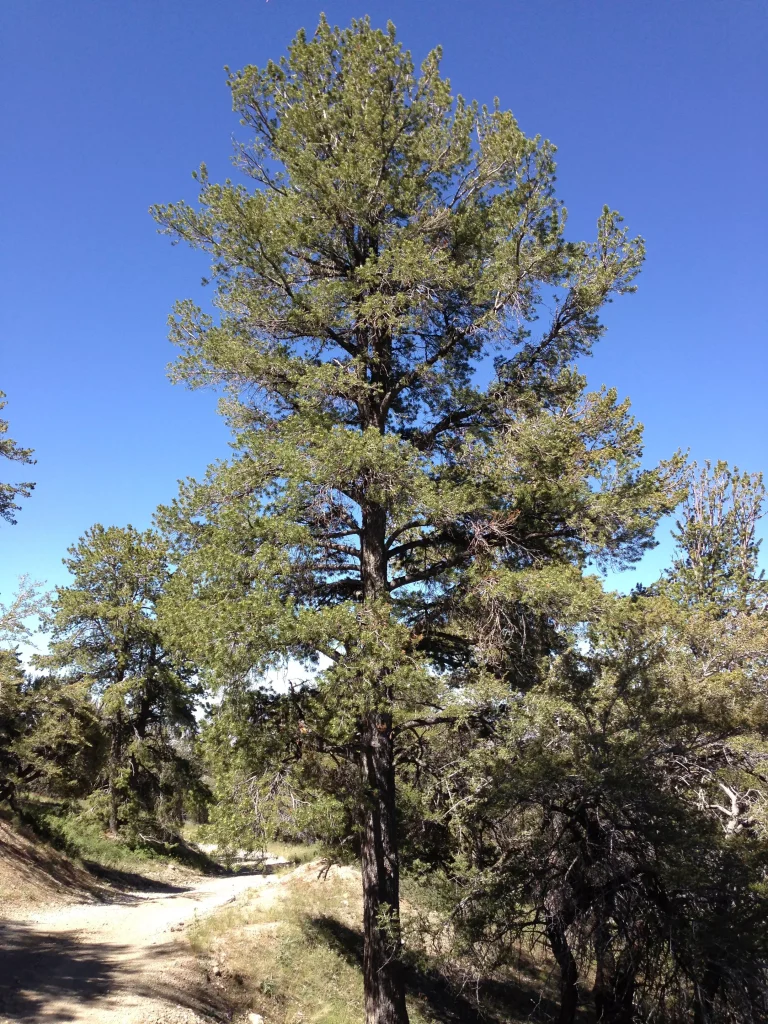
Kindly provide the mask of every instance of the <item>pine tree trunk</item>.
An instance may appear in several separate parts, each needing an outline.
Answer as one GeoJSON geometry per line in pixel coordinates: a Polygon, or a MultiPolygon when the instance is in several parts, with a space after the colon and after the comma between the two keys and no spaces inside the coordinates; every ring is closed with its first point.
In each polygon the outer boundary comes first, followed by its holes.
{"type": "MultiPolygon", "coordinates": [[[[361,847],[361,860],[364,908],[364,985],[366,1024],[408,1024],[402,963],[399,894],[399,868],[396,819],[396,796],[392,715],[386,710],[377,709],[370,711],[362,724],[362,767],[366,792],[365,816],[361,847]]],[[[361,571],[365,601],[368,605],[387,599],[386,512],[381,506],[373,505],[363,509],[361,539],[361,571]]],[[[391,699],[383,676],[378,682],[384,708],[391,699]]]]}
{"type": "Polygon", "coordinates": [[[364,765],[369,801],[366,814],[361,853],[364,906],[364,980],[366,1024],[408,1024],[401,959],[401,936],[399,912],[399,871],[395,814],[395,787],[391,715],[378,713],[368,717],[365,740],[364,765]]]}

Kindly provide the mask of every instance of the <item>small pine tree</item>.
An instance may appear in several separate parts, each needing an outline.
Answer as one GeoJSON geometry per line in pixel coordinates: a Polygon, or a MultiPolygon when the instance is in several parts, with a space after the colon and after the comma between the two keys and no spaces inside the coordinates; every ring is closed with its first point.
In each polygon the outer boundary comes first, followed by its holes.
{"type": "Polygon", "coordinates": [[[688,491],[674,537],[677,544],[677,554],[666,576],[666,588],[675,598],[686,606],[718,616],[736,612],[758,614],[768,612],[768,583],[758,565],[760,542],[756,529],[764,514],[766,492],[761,473],[749,474],[720,461],[714,465],[708,462],[700,469],[694,462],[687,469],[688,491]]]}

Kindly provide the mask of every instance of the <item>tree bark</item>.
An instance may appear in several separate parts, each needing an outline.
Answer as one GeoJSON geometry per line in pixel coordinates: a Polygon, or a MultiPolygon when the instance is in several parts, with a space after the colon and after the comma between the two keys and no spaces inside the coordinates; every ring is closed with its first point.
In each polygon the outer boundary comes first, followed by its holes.
{"type": "Polygon", "coordinates": [[[549,943],[560,970],[560,1013],[558,1019],[558,1024],[571,1024],[575,1021],[579,1000],[578,977],[578,968],[568,943],[566,934],[561,921],[551,919],[547,924],[547,934],[549,943]]]}
{"type": "MultiPolygon", "coordinates": [[[[390,709],[392,696],[387,687],[386,672],[382,670],[381,677],[374,682],[374,705],[361,722],[361,763],[365,793],[364,822],[361,846],[361,861],[364,909],[364,985],[366,1024],[408,1024],[401,954],[402,948],[399,896],[399,866],[397,837],[393,723],[390,709]]],[[[369,607],[388,598],[386,538],[386,510],[380,506],[370,505],[363,509],[361,537],[361,573],[364,603],[369,607]]]]}
{"type": "Polygon", "coordinates": [[[0,779],[0,803],[7,802],[13,811],[18,811],[18,805],[15,798],[15,792],[16,788],[14,783],[9,779],[0,779]]]}
{"type": "Polygon", "coordinates": [[[114,777],[114,770],[111,766],[110,772],[109,785],[109,803],[110,807],[109,816],[109,828],[112,833],[116,834],[118,830],[118,801],[114,777]]]}
{"type": "Polygon", "coordinates": [[[386,510],[380,506],[372,505],[364,508],[362,516],[361,545],[361,578],[365,603],[368,604],[388,597],[388,561],[386,547],[386,510]]]}
{"type": "Polygon", "coordinates": [[[694,1014],[693,1020],[695,1024],[714,1024],[714,1002],[720,982],[720,973],[714,965],[708,964],[702,980],[696,987],[694,1014]]]}
{"type": "Polygon", "coordinates": [[[399,910],[399,870],[395,813],[395,782],[393,756],[392,718],[388,713],[370,714],[366,723],[364,766],[368,803],[362,840],[361,855],[364,907],[364,980],[366,1024],[408,1024],[401,956],[401,932],[399,910]]]}

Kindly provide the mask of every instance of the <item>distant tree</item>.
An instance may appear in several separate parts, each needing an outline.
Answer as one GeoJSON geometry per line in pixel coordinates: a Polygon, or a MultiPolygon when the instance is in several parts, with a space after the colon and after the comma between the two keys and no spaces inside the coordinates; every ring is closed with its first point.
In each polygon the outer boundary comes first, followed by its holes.
{"type": "Polygon", "coordinates": [[[25,672],[18,645],[32,637],[34,625],[46,612],[49,595],[41,593],[41,585],[24,576],[19,581],[17,592],[8,604],[0,603],[0,799],[13,803],[18,788],[34,786],[58,793],[80,793],[86,791],[88,782],[98,772],[100,763],[101,734],[94,710],[83,687],[71,687],[54,678],[37,678],[25,672]]]}
{"type": "Polygon", "coordinates": [[[109,824],[114,832],[123,824],[133,827],[142,815],[177,820],[183,791],[198,784],[189,760],[180,750],[177,740],[195,730],[194,703],[196,690],[190,665],[170,657],[161,642],[155,608],[171,575],[165,543],[153,532],[95,525],[74,545],[64,563],[73,577],[72,585],[57,588],[48,624],[52,635],[48,654],[36,657],[35,665],[75,686],[86,686],[96,704],[107,741],[105,774],[109,793],[109,824]]]}
{"type": "MultiPolygon", "coordinates": [[[[20,507],[16,502],[17,497],[28,497],[34,487],[34,483],[6,483],[0,481],[0,518],[13,525],[16,521],[14,514],[20,507]]],[[[7,421],[0,418],[0,456],[13,461],[25,464],[32,464],[36,461],[32,458],[32,449],[23,449],[12,439],[6,436],[9,426],[7,421]]],[[[0,411],[6,406],[5,393],[0,391],[0,411]]]]}
{"type": "Polygon", "coordinates": [[[756,529],[764,515],[766,494],[762,474],[744,473],[722,461],[713,466],[708,462],[700,469],[695,462],[688,467],[687,476],[688,491],[674,537],[677,543],[677,554],[666,576],[665,589],[677,600],[686,606],[715,616],[739,613],[768,614],[768,582],[758,564],[760,542],[756,529]]]}
{"type": "Polygon", "coordinates": [[[33,624],[47,609],[48,595],[41,592],[42,584],[31,580],[27,574],[19,577],[17,590],[9,604],[0,602],[0,648],[15,649],[17,644],[28,639],[33,635],[33,624]]]}
{"type": "Polygon", "coordinates": [[[584,597],[583,571],[591,559],[625,563],[650,546],[655,522],[672,504],[663,471],[640,471],[641,430],[612,390],[590,395],[574,366],[603,334],[599,311],[614,295],[630,292],[644,256],[641,240],[629,240],[618,215],[605,208],[592,243],[565,240],[565,210],[555,197],[553,146],[524,135],[509,112],[454,100],[439,73],[439,50],[428,55],[418,76],[391,27],[378,32],[364,19],[341,31],[322,21],[312,39],[299,32],[286,59],[229,75],[233,102],[250,136],[238,151],[237,167],[254,184],[212,184],[201,167],[200,207],[175,204],[153,211],[166,233],[212,255],[217,318],[183,301],[172,321],[172,338],[183,348],[175,379],[226,389],[225,410],[237,435],[233,462],[213,467],[206,482],[186,485],[176,505],[160,515],[180,559],[161,611],[167,638],[222,680],[255,681],[270,666],[300,662],[311,674],[282,699],[265,701],[253,728],[294,723],[285,765],[315,762],[314,785],[347,808],[363,869],[366,1019],[371,1024],[403,1024],[407,1019],[400,955],[398,788],[416,734],[476,715],[539,678],[541,659],[561,643],[546,605],[584,597]]]}
{"type": "Polygon", "coordinates": [[[202,728],[200,747],[213,795],[209,815],[209,829],[222,849],[261,849],[274,839],[291,842],[320,842],[337,850],[354,832],[354,824],[344,798],[351,788],[349,775],[355,771],[344,761],[334,760],[315,750],[312,741],[305,750],[303,728],[297,703],[281,695],[230,682],[220,701],[214,703],[202,728]]]}
{"type": "Polygon", "coordinates": [[[19,696],[22,689],[24,677],[19,657],[14,651],[2,650],[0,654],[0,801],[7,801],[15,806],[15,794],[17,785],[23,778],[24,767],[16,753],[15,746],[23,727],[19,696]]]}

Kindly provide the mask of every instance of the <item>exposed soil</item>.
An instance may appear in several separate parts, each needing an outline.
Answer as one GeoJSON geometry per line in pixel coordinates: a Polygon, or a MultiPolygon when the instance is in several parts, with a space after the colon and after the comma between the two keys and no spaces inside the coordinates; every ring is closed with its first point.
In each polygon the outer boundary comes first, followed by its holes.
{"type": "Polygon", "coordinates": [[[32,910],[39,906],[51,907],[56,905],[81,902],[90,899],[97,901],[109,897],[111,890],[106,884],[62,854],[45,844],[24,829],[15,828],[0,818],[0,914],[11,912],[32,910]]]}
{"type": "MultiPolygon", "coordinates": [[[[113,892],[109,903],[83,902],[24,912],[7,906],[0,922],[0,1024],[67,1024],[72,1021],[105,1024],[195,1024],[232,1019],[222,990],[184,940],[183,929],[196,917],[231,901],[247,889],[262,887],[267,900],[287,876],[242,875],[198,880],[195,884],[157,886],[154,891],[113,892]]],[[[103,897],[103,890],[91,898],[103,897]]]]}

